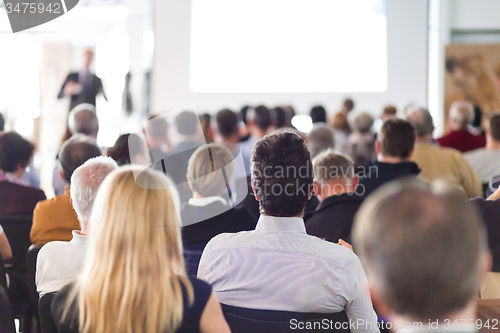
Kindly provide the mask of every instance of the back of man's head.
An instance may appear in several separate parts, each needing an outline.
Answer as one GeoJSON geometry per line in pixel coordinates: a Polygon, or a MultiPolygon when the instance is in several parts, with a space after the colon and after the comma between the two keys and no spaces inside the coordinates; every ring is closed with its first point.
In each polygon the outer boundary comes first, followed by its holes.
{"type": "Polygon", "coordinates": [[[309,151],[305,142],[298,134],[289,131],[281,130],[265,136],[255,144],[252,154],[252,184],[259,202],[261,213],[272,216],[287,217],[301,216],[311,193],[313,180],[313,170],[309,151]]]}
{"type": "Polygon", "coordinates": [[[323,106],[319,105],[313,107],[310,112],[310,116],[312,121],[312,123],[326,123],[327,118],[326,111],[323,106]]]}
{"type": "Polygon", "coordinates": [[[316,124],[310,132],[308,136],[308,143],[309,149],[311,153],[311,157],[313,158],[320,153],[325,150],[329,149],[333,149],[335,145],[335,138],[333,130],[326,124],[316,124]]]}
{"type": "Polygon", "coordinates": [[[99,148],[92,139],[83,135],[75,135],[62,144],[59,154],[59,161],[64,180],[69,184],[71,183],[71,176],[76,169],[88,160],[94,157],[101,156],[102,154],[99,148]]]}
{"type": "Polygon", "coordinates": [[[260,105],[252,109],[249,109],[247,113],[247,122],[251,119],[254,125],[259,129],[266,132],[271,125],[272,120],[271,113],[267,107],[263,105],[260,105]]]}
{"type": "Polygon", "coordinates": [[[321,186],[326,185],[334,181],[342,179],[349,180],[355,177],[353,160],[349,157],[342,154],[338,153],[331,149],[329,149],[314,157],[312,161],[314,170],[314,179],[315,183],[321,186]]]}
{"type": "Polygon", "coordinates": [[[474,107],[469,103],[465,101],[456,101],[452,103],[450,108],[449,117],[455,123],[463,128],[468,127],[466,126],[473,123],[474,117],[474,107]]]}
{"type": "Polygon", "coordinates": [[[366,133],[370,132],[374,122],[374,118],[369,113],[365,112],[360,112],[353,120],[353,126],[356,131],[360,133],[366,133]]]}
{"type": "Polygon", "coordinates": [[[354,109],[354,101],[352,99],[348,98],[343,101],[343,108],[348,112],[349,112],[354,109]]]}
{"type": "Polygon", "coordinates": [[[194,112],[188,111],[184,111],[179,113],[175,119],[177,130],[179,134],[189,136],[195,135],[197,133],[200,122],[198,115],[194,112]]]}
{"type": "Polygon", "coordinates": [[[491,137],[493,140],[498,141],[500,142],[500,113],[495,113],[489,117],[488,122],[488,133],[491,137]]]}
{"type": "Polygon", "coordinates": [[[285,110],[281,107],[279,106],[273,109],[273,117],[275,118],[276,124],[276,128],[278,129],[286,127],[287,123],[287,116],[285,110]]]}
{"type": "Polygon", "coordinates": [[[397,113],[397,110],[395,106],[391,105],[387,105],[383,110],[382,115],[386,117],[395,117],[397,113]]]}
{"type": "Polygon", "coordinates": [[[96,138],[99,130],[99,125],[97,116],[95,110],[94,106],[90,104],[80,104],[73,108],[70,113],[68,119],[68,125],[70,130],[72,134],[82,134],[90,136],[96,138]]]}
{"type": "Polygon", "coordinates": [[[233,135],[238,132],[238,118],[236,114],[232,111],[228,109],[224,109],[219,111],[216,115],[216,120],[217,130],[220,136],[227,139],[233,135]]]}
{"type": "Polygon", "coordinates": [[[150,117],[146,124],[145,129],[146,135],[148,139],[151,139],[161,141],[161,140],[166,141],[167,139],[167,134],[169,126],[168,122],[163,117],[159,116],[150,117]]]}
{"type": "Polygon", "coordinates": [[[477,294],[482,274],[486,270],[488,254],[486,231],[477,213],[470,203],[466,201],[462,194],[443,186],[431,188],[416,182],[407,180],[393,183],[382,188],[367,199],[356,216],[353,232],[354,245],[366,271],[371,288],[389,308],[397,314],[417,321],[442,320],[466,308],[477,294]]]}
{"type": "Polygon", "coordinates": [[[390,119],[384,122],[378,133],[377,139],[380,144],[380,153],[386,157],[395,157],[405,159],[409,157],[414,147],[415,141],[415,131],[412,125],[407,121],[400,119],[390,119]]]}
{"type": "Polygon", "coordinates": [[[74,209],[80,222],[87,223],[90,221],[90,217],[94,201],[98,190],[101,184],[107,175],[119,167],[111,157],[98,156],[100,157],[91,158],[75,170],[71,177],[71,185],[70,192],[74,209]]]}
{"type": "Polygon", "coordinates": [[[432,116],[428,110],[423,108],[417,108],[410,111],[407,115],[407,121],[412,124],[415,130],[416,137],[423,137],[431,135],[434,129],[432,116]]]}

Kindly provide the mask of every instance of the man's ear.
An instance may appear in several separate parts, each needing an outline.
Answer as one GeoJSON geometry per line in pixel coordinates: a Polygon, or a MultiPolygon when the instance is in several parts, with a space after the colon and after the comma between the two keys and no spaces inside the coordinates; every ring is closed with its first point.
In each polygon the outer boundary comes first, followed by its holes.
{"type": "Polygon", "coordinates": [[[408,155],[408,158],[411,158],[414,152],[414,148],[412,148],[408,155]]]}
{"type": "Polygon", "coordinates": [[[253,184],[251,184],[252,190],[254,194],[255,199],[258,201],[259,201],[259,199],[257,195],[253,184]]]}
{"type": "Polygon", "coordinates": [[[320,186],[315,182],[313,182],[313,192],[317,195],[321,195],[321,186],[320,186]]]}
{"type": "Polygon", "coordinates": [[[384,317],[386,318],[390,316],[393,312],[386,302],[378,292],[373,286],[370,282],[369,285],[369,289],[373,306],[375,310],[379,317],[384,317]]]}
{"type": "Polygon", "coordinates": [[[375,142],[375,148],[377,156],[379,153],[380,155],[381,150],[380,145],[380,141],[377,139],[375,142]]]}
{"type": "Polygon", "coordinates": [[[65,181],[65,180],[62,170],[59,170],[60,177],[65,181]]]}
{"type": "Polygon", "coordinates": [[[70,197],[70,202],[73,207],[73,201],[71,195],[70,197]]]}

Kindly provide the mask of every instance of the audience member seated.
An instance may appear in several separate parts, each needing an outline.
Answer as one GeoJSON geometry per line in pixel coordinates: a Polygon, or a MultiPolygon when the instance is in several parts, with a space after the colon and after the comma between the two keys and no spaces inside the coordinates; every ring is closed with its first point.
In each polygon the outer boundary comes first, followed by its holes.
{"type": "MultiPolygon", "coordinates": [[[[50,199],[39,202],[36,206],[33,215],[33,224],[30,235],[31,243],[43,245],[51,241],[70,241],[72,238],[72,230],[80,230],[80,225],[70,201],[70,186],[65,188],[65,193],[50,199]]],[[[59,154],[59,162],[61,170],[60,175],[68,184],[71,184],[71,176],[76,169],[91,158],[100,156],[101,152],[99,148],[91,138],[83,135],[75,135],[62,144],[59,154]]]]}
{"type": "Polygon", "coordinates": [[[85,256],[87,251],[88,243],[89,222],[95,197],[99,188],[105,177],[119,167],[114,160],[108,157],[97,157],[89,160],[75,170],[71,178],[71,202],[79,220],[81,229],[72,231],[73,238],[69,242],[55,241],[45,244],[40,250],[37,259],[37,264],[35,280],[37,287],[37,291],[42,294],[58,291],[67,284],[75,280],[82,270],[85,256]]]}
{"type": "Polygon", "coordinates": [[[377,317],[372,307],[370,296],[365,288],[366,277],[360,262],[356,255],[346,247],[334,244],[306,234],[303,217],[305,205],[312,192],[313,180],[313,173],[310,155],[305,142],[300,136],[292,132],[278,131],[265,137],[257,142],[252,155],[252,183],[261,211],[261,215],[254,231],[218,235],[208,243],[201,257],[198,273],[198,277],[211,284],[223,304],[244,308],[301,312],[311,312],[332,313],[346,311],[348,318],[355,322],[360,318],[365,322],[357,327],[353,332],[378,332],[376,325],[377,317]]]}
{"type": "Polygon", "coordinates": [[[212,116],[208,113],[203,113],[199,118],[204,138],[206,143],[213,143],[214,141],[214,135],[213,130],[211,126],[211,120],[212,116]]]}
{"type": "Polygon", "coordinates": [[[412,182],[402,181],[381,189],[363,204],[356,218],[353,231],[354,246],[361,259],[366,270],[373,302],[379,313],[392,323],[392,327],[402,331],[410,322],[412,330],[423,331],[476,331],[476,327],[466,326],[459,328],[461,323],[476,323],[476,314],[475,301],[482,278],[490,268],[490,257],[488,253],[485,228],[471,204],[466,202],[462,194],[445,186],[434,186],[433,188],[412,182]],[[459,324],[453,327],[453,322],[459,324]],[[449,329],[445,326],[449,322],[449,329]]]}
{"type": "Polygon", "coordinates": [[[144,148],[144,141],[137,135],[132,133],[130,134],[124,134],[119,136],[115,143],[113,147],[108,148],[106,155],[114,160],[119,166],[128,165],[134,163],[134,164],[149,165],[150,163],[150,159],[145,150],[141,149],[131,149],[136,152],[135,156],[130,156],[131,151],[130,146],[140,148],[144,148]]]}
{"type": "Polygon", "coordinates": [[[312,235],[331,242],[336,243],[340,240],[350,241],[350,234],[354,216],[362,202],[363,198],[355,194],[355,189],[358,183],[358,177],[355,175],[353,162],[349,157],[336,153],[330,149],[316,156],[312,161],[314,170],[314,180],[313,187],[316,195],[320,203],[314,212],[306,212],[304,217],[307,234],[312,235]]]}
{"type": "Polygon", "coordinates": [[[397,109],[395,106],[391,105],[388,105],[383,109],[382,114],[380,117],[383,123],[384,122],[389,119],[397,118],[397,109]]]}
{"type": "Polygon", "coordinates": [[[414,151],[411,160],[417,164],[421,170],[419,177],[426,182],[430,182],[437,178],[443,178],[449,181],[456,187],[464,191],[469,198],[481,197],[483,192],[481,180],[476,173],[475,173],[459,151],[450,148],[440,147],[433,144],[432,135],[434,129],[432,115],[425,109],[419,108],[409,112],[407,116],[408,120],[415,128],[416,136],[416,142],[414,151]]]}
{"type": "Polygon", "coordinates": [[[368,113],[362,112],[353,119],[353,127],[354,131],[348,136],[345,149],[345,153],[352,158],[356,169],[369,167],[368,166],[371,160],[375,159],[376,155],[375,148],[375,139],[374,134],[371,129],[375,119],[368,113]]]}
{"type": "Polygon", "coordinates": [[[348,98],[343,101],[342,107],[340,111],[333,117],[332,125],[334,129],[342,132],[346,135],[349,135],[351,133],[351,129],[348,120],[348,115],[354,108],[354,104],[353,100],[348,98]]]}
{"type": "Polygon", "coordinates": [[[488,122],[486,130],[486,147],[477,149],[464,154],[465,159],[467,160],[472,168],[478,175],[480,177],[483,184],[488,184],[492,177],[500,174],[500,112],[492,115],[488,122]]]}
{"type": "Polygon", "coordinates": [[[221,196],[225,191],[228,198],[226,180],[231,178],[234,168],[233,157],[228,149],[217,144],[210,144],[199,147],[193,154],[189,162],[187,177],[189,186],[193,193],[193,197],[181,207],[182,238],[184,245],[200,245],[204,247],[208,241],[220,233],[253,230],[257,222],[246,208],[232,208],[230,203],[221,196]]]}
{"type": "Polygon", "coordinates": [[[273,126],[277,129],[279,129],[287,127],[287,115],[285,110],[283,107],[277,106],[279,107],[275,107],[272,111],[273,115],[272,120],[273,118],[273,126]]]}
{"type": "Polygon", "coordinates": [[[380,186],[386,183],[402,177],[408,177],[417,176],[420,171],[418,165],[410,160],[414,150],[415,140],[415,132],[413,126],[405,120],[399,119],[388,119],[382,126],[379,132],[375,145],[377,156],[377,160],[371,163],[367,173],[359,179],[359,187],[356,192],[362,195],[368,196],[376,189],[380,186]]]}
{"type": "MultiPolygon", "coordinates": [[[[70,135],[67,139],[72,136],[78,134],[86,135],[96,140],[99,129],[99,124],[94,105],[88,104],[79,104],[72,109],[68,117],[68,134],[70,135]]],[[[57,162],[53,172],[53,185],[56,196],[65,193],[65,187],[69,185],[64,179],[60,177],[60,166],[57,162]]]]}
{"type": "Polygon", "coordinates": [[[32,157],[34,150],[34,146],[15,132],[8,132],[0,136],[0,198],[0,215],[32,215],[36,204],[40,201],[46,199],[44,192],[40,189],[29,186],[22,178],[26,168],[32,157]]]}
{"type": "Polygon", "coordinates": [[[158,171],[134,169],[141,174],[142,180],[150,189],[140,187],[135,183],[133,169],[125,167],[110,174],[102,185],[95,200],[90,221],[89,245],[85,266],[76,281],[60,290],[52,303],[51,312],[59,332],[78,333],[80,327],[86,332],[189,332],[230,333],[217,298],[207,283],[185,276],[178,220],[173,197],[168,188],[161,190],[168,179],[158,171]]]}
{"type": "Polygon", "coordinates": [[[150,151],[153,156],[154,160],[160,159],[167,155],[169,155],[172,151],[170,140],[168,136],[169,124],[163,116],[154,116],[150,117],[143,131],[144,136],[147,141],[147,145],[150,151]]]}
{"type": "Polygon", "coordinates": [[[317,105],[312,108],[310,112],[310,117],[312,121],[313,124],[318,123],[326,123],[327,119],[327,116],[326,111],[323,106],[319,105],[317,105]]]}
{"type": "Polygon", "coordinates": [[[468,127],[474,121],[474,108],[470,103],[463,101],[455,101],[450,108],[448,119],[450,132],[446,135],[438,139],[437,142],[443,147],[448,147],[456,149],[462,152],[465,152],[484,147],[486,143],[484,136],[477,136],[469,132],[468,127]]]}
{"type": "Polygon", "coordinates": [[[245,168],[248,176],[250,174],[250,157],[252,153],[253,148],[257,141],[266,135],[271,125],[271,114],[268,108],[262,105],[261,105],[254,108],[250,108],[247,112],[246,116],[247,126],[251,135],[247,141],[240,143],[240,148],[242,152],[245,163],[245,168]]]}
{"type": "Polygon", "coordinates": [[[330,149],[334,149],[336,145],[335,136],[334,131],[326,124],[319,123],[314,125],[313,129],[309,132],[308,137],[308,144],[309,150],[311,154],[311,158],[313,158],[321,153],[326,150],[330,149]]]}

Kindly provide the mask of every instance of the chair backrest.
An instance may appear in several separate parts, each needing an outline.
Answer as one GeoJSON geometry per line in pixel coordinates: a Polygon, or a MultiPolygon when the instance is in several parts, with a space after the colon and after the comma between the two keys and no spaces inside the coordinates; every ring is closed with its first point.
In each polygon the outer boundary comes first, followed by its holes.
{"type": "Polygon", "coordinates": [[[27,270],[27,277],[28,289],[30,301],[33,305],[35,309],[37,309],[39,296],[36,287],[35,278],[37,257],[39,252],[43,245],[31,245],[28,250],[26,254],[27,270]]]}
{"type": "Polygon", "coordinates": [[[316,332],[320,332],[324,333],[329,332],[350,333],[349,322],[346,314],[344,311],[336,313],[305,313],[284,311],[264,310],[250,309],[231,306],[221,304],[225,318],[233,333],[252,333],[256,332],[263,333],[285,333],[301,331],[311,333],[316,332]]]}
{"type": "Polygon", "coordinates": [[[1,286],[5,289],[7,288],[6,273],[6,272],[3,259],[1,253],[0,256],[0,286],[1,286]]]}
{"type": "Polygon", "coordinates": [[[0,286],[0,333],[14,333],[16,332],[15,328],[14,319],[13,320],[9,299],[6,292],[4,288],[0,286]]]}
{"type": "Polygon", "coordinates": [[[12,251],[13,258],[6,263],[10,264],[17,268],[26,268],[26,253],[31,244],[30,234],[32,223],[32,215],[10,215],[8,216],[0,216],[0,222],[10,243],[12,251]]]}
{"type": "Polygon", "coordinates": [[[200,259],[204,249],[205,243],[200,245],[184,245],[183,253],[187,275],[191,277],[196,277],[200,259]]]}
{"type": "Polygon", "coordinates": [[[53,300],[57,293],[53,292],[55,293],[51,293],[45,294],[40,296],[38,303],[39,314],[41,331],[43,333],[57,333],[57,330],[55,324],[51,315],[51,304],[53,300]]]}

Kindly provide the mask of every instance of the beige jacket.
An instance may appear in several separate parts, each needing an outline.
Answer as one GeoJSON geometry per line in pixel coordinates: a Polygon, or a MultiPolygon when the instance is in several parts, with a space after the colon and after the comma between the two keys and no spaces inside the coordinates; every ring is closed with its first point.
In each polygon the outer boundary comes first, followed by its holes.
{"type": "Polygon", "coordinates": [[[449,181],[455,186],[465,192],[469,198],[480,197],[483,195],[482,190],[482,184],[480,178],[472,169],[467,161],[458,150],[441,147],[425,142],[415,143],[415,148],[411,160],[417,164],[421,170],[419,177],[423,180],[429,182],[437,178],[445,179],[449,181]]]}

